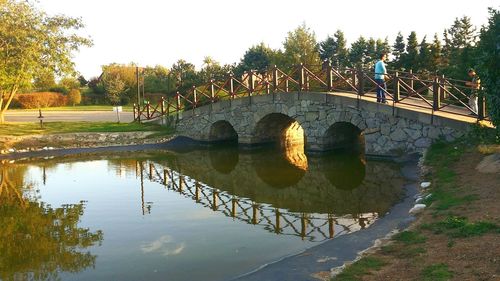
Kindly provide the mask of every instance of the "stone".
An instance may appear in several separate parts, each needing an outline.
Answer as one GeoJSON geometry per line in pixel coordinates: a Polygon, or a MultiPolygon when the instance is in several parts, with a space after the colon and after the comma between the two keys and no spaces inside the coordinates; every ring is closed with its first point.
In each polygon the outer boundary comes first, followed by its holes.
{"type": "Polygon", "coordinates": [[[432,139],[438,139],[442,134],[440,129],[435,127],[431,127],[428,132],[427,138],[428,137],[432,139]]]}
{"type": "Polygon", "coordinates": [[[402,141],[406,140],[408,136],[407,135],[404,131],[403,129],[399,128],[398,127],[395,131],[390,134],[390,138],[395,141],[402,141]]]}
{"type": "Polygon", "coordinates": [[[319,112],[307,112],[306,111],[305,120],[309,122],[311,121],[315,121],[317,120],[319,116],[319,112]]]}
{"type": "Polygon", "coordinates": [[[377,139],[377,144],[381,145],[379,146],[384,146],[389,140],[390,139],[386,136],[382,136],[377,139]]]}
{"type": "Polygon", "coordinates": [[[419,213],[425,209],[426,207],[426,205],[424,204],[415,204],[414,207],[409,210],[410,215],[411,214],[415,214],[419,213]]]}
{"type": "MultiPolygon", "coordinates": [[[[389,136],[387,135],[389,135],[391,130],[391,126],[388,124],[382,124],[380,127],[381,133],[383,135],[389,136]]],[[[371,126],[370,128],[372,128],[371,126]]]]}
{"type": "Polygon", "coordinates": [[[420,148],[425,148],[429,147],[432,143],[431,139],[424,137],[419,139],[414,142],[415,147],[420,148]]]}
{"type": "Polygon", "coordinates": [[[476,170],[482,173],[495,173],[499,174],[500,172],[500,153],[497,153],[484,157],[482,161],[476,166],[476,170]]]}
{"type": "Polygon", "coordinates": [[[421,131],[419,130],[413,129],[409,129],[407,128],[402,130],[406,131],[404,132],[407,133],[409,135],[412,140],[416,140],[422,136],[421,133],[421,131]]]}
{"type": "Polygon", "coordinates": [[[421,188],[426,188],[430,187],[431,183],[429,182],[423,182],[420,184],[421,188]]]}

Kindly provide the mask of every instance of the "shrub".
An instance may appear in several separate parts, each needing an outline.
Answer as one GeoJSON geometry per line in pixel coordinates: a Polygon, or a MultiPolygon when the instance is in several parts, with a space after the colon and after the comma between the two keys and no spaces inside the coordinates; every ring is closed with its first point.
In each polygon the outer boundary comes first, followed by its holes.
{"type": "Polygon", "coordinates": [[[29,109],[32,108],[41,108],[59,106],[63,106],[67,104],[67,97],[59,93],[49,92],[37,92],[35,93],[31,93],[19,94],[15,97],[17,101],[21,108],[29,109]]]}
{"type": "Polygon", "coordinates": [[[80,91],[77,89],[71,89],[67,97],[68,99],[68,104],[75,105],[80,104],[82,99],[80,91]]]}

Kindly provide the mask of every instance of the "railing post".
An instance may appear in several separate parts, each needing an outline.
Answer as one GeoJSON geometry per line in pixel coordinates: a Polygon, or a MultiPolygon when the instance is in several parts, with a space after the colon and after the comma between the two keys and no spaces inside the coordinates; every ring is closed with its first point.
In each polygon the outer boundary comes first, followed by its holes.
{"type": "Polygon", "coordinates": [[[410,76],[410,81],[409,85],[412,92],[413,92],[414,88],[414,84],[413,71],[412,69],[409,70],[410,76]]]}
{"type": "Polygon", "coordinates": [[[229,91],[231,99],[235,98],[234,97],[234,87],[233,74],[231,74],[233,73],[229,74],[230,83],[229,84],[229,91]]]}
{"type": "Polygon", "coordinates": [[[160,104],[161,116],[163,116],[165,114],[164,107],[165,100],[163,96],[161,98],[160,104]]]}
{"type": "Polygon", "coordinates": [[[136,112],[136,105],[134,102],[133,107],[133,117],[135,121],[137,119],[136,112]]]}
{"type": "Polygon", "coordinates": [[[176,112],[179,113],[181,107],[180,94],[178,90],[176,93],[176,112]]]}
{"type": "Polygon", "coordinates": [[[398,102],[400,99],[400,83],[399,72],[396,71],[395,73],[394,82],[394,102],[398,102]]]}
{"type": "Polygon", "coordinates": [[[333,71],[332,66],[330,62],[328,62],[327,65],[327,91],[331,92],[333,89],[333,71]]]}
{"type": "Polygon", "coordinates": [[[192,87],[193,91],[193,111],[197,106],[198,100],[196,86],[193,85],[192,87]]]}
{"type": "Polygon", "coordinates": [[[300,67],[300,71],[299,86],[299,91],[305,90],[304,89],[305,79],[305,75],[304,66],[302,63],[298,66],[300,67]]]}
{"type": "Polygon", "coordinates": [[[273,82],[273,92],[277,92],[278,86],[278,70],[276,65],[274,65],[272,74],[273,82]]]}
{"type": "Polygon", "coordinates": [[[483,91],[479,90],[478,97],[478,120],[484,120],[486,116],[486,100],[485,100],[483,91]]]}
{"type": "Polygon", "coordinates": [[[358,95],[364,95],[364,73],[361,67],[357,69],[358,86],[358,95]]]}
{"type": "Polygon", "coordinates": [[[150,113],[150,102],[148,101],[147,100],[146,105],[147,119],[150,119],[151,118],[150,113]]]}
{"type": "Polygon", "coordinates": [[[357,70],[353,68],[351,69],[352,73],[351,72],[352,79],[351,77],[352,81],[352,85],[355,85],[353,86],[358,87],[357,72],[357,70]]]}
{"type": "Polygon", "coordinates": [[[248,91],[249,96],[252,96],[252,94],[254,91],[254,74],[253,70],[250,70],[249,73],[248,77],[249,85],[248,89],[249,93],[248,91]]]}
{"type": "Polygon", "coordinates": [[[215,92],[214,85],[214,81],[212,78],[210,81],[210,94],[211,102],[213,103],[215,99],[215,92]]]}
{"type": "Polygon", "coordinates": [[[433,110],[436,111],[441,107],[441,98],[440,91],[439,78],[437,77],[434,78],[433,87],[433,110]]]}
{"type": "Polygon", "coordinates": [[[171,116],[170,115],[170,101],[168,96],[167,99],[167,109],[166,114],[167,112],[167,117],[171,116]]]}

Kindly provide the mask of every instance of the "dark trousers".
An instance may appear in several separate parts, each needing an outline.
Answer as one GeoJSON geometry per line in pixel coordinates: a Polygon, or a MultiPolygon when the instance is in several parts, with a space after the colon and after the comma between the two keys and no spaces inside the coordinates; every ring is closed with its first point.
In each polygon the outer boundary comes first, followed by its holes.
{"type": "Polygon", "coordinates": [[[375,79],[375,80],[377,84],[376,95],[377,93],[377,102],[385,103],[386,102],[385,91],[387,89],[385,81],[382,79],[375,79]]]}

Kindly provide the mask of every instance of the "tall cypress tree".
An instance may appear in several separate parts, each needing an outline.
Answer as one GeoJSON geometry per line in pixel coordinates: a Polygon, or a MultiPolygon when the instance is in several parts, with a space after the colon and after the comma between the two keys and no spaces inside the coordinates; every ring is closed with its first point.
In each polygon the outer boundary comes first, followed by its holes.
{"type": "Polygon", "coordinates": [[[334,35],[337,45],[336,55],[337,61],[337,66],[340,67],[344,67],[348,65],[348,59],[349,51],[347,47],[347,43],[344,34],[341,30],[337,30],[335,34],[334,35]]]}
{"type": "Polygon", "coordinates": [[[435,34],[434,37],[432,44],[430,46],[430,50],[431,62],[429,66],[429,70],[433,72],[436,72],[441,70],[443,66],[442,65],[442,51],[441,42],[439,39],[437,34],[435,34]]]}
{"type": "Polygon", "coordinates": [[[418,45],[417,36],[415,31],[412,31],[408,37],[407,39],[406,52],[406,53],[403,58],[403,65],[406,70],[419,68],[418,67],[418,45]]]}
{"type": "Polygon", "coordinates": [[[431,71],[432,57],[431,57],[429,44],[426,41],[426,36],[424,36],[419,46],[418,62],[417,65],[418,66],[417,70],[420,72],[427,72],[431,71]]]}

